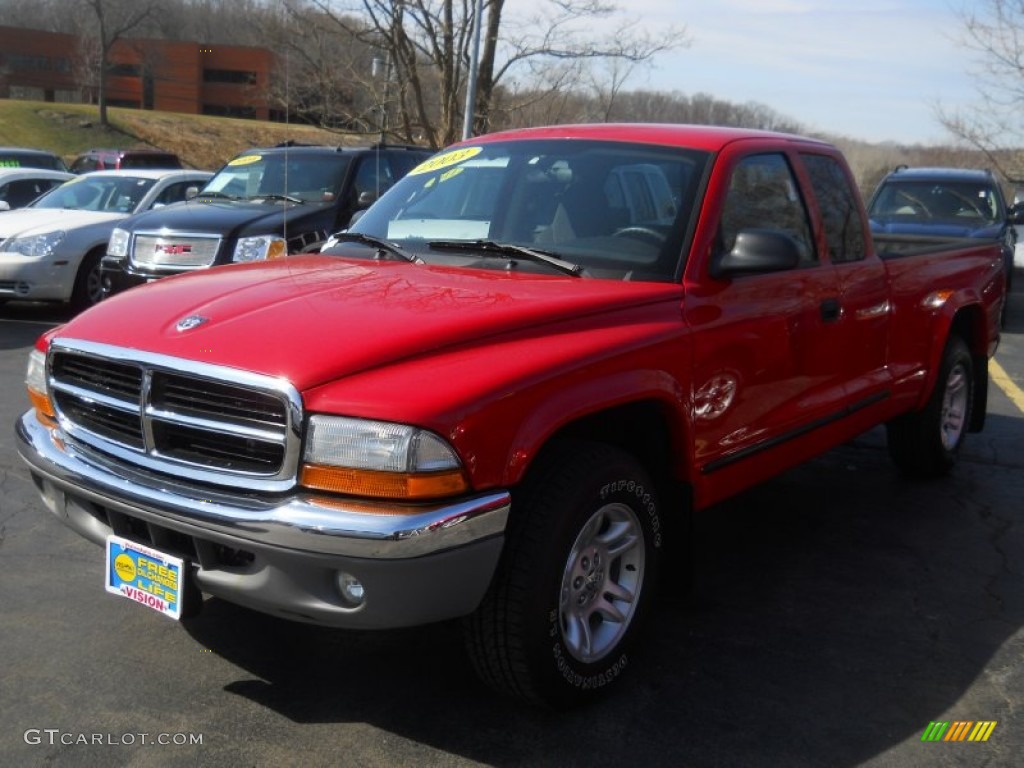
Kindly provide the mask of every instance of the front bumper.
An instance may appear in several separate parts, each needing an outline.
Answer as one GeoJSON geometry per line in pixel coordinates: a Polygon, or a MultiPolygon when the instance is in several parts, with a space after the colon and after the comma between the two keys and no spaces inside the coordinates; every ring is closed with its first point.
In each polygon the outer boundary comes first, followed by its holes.
{"type": "Polygon", "coordinates": [[[126,259],[114,259],[110,257],[104,257],[101,261],[101,280],[105,296],[110,296],[124,291],[130,288],[156,281],[161,278],[179,274],[187,274],[186,270],[155,273],[140,273],[131,268],[126,259]]]}
{"type": "Polygon", "coordinates": [[[0,298],[11,300],[66,300],[71,296],[80,260],[56,255],[42,258],[26,256],[16,252],[0,252],[0,298]]]}
{"type": "Polygon", "coordinates": [[[185,558],[190,564],[190,579],[201,591],[269,614],[323,625],[356,628],[385,628],[417,625],[465,615],[476,609],[488,586],[500,555],[510,503],[509,493],[498,491],[442,503],[410,505],[329,498],[300,492],[270,497],[206,490],[163,476],[123,466],[86,447],[67,442],[60,430],[43,425],[30,410],[16,424],[17,445],[48,508],[72,530],[100,545],[111,532],[185,558]],[[364,601],[356,606],[343,596],[337,585],[339,573],[354,576],[364,587],[364,601]]]}

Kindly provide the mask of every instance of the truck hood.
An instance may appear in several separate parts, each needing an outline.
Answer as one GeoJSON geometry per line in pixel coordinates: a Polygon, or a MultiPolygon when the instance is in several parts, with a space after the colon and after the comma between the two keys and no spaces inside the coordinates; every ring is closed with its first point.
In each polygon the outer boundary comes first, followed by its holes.
{"type": "Polygon", "coordinates": [[[150,211],[133,218],[131,226],[132,231],[143,231],[153,229],[164,229],[196,233],[245,234],[250,229],[265,233],[282,231],[286,222],[297,221],[323,210],[331,204],[325,203],[296,204],[283,201],[261,202],[231,201],[213,201],[197,199],[185,203],[150,211]]]}
{"type": "Polygon", "coordinates": [[[64,209],[39,209],[23,208],[12,211],[0,213],[0,241],[13,236],[27,236],[59,230],[67,230],[80,228],[95,224],[114,221],[125,218],[128,214],[64,209]]]}
{"type": "Polygon", "coordinates": [[[73,319],[55,335],[138,349],[285,378],[302,390],[393,362],[457,345],[470,345],[542,325],[547,330],[559,322],[631,306],[668,301],[681,302],[682,288],[677,284],[610,281],[498,271],[445,268],[397,262],[362,262],[321,255],[223,267],[163,280],[116,295],[73,319]],[[197,327],[178,331],[178,323],[185,318],[203,319],[197,327]]]}

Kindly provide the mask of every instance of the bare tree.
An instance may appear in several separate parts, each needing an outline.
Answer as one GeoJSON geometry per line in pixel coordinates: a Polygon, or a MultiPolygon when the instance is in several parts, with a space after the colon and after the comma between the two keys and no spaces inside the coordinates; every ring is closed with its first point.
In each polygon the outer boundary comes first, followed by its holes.
{"type": "MultiPolygon", "coordinates": [[[[332,21],[387,56],[394,79],[390,92],[399,116],[393,131],[406,140],[424,139],[433,146],[443,146],[460,137],[475,10],[474,0],[350,0],[343,13],[332,0],[309,0],[332,21]]],[[[588,61],[613,60],[637,64],[649,63],[657,53],[687,44],[682,30],[666,29],[654,36],[629,23],[620,25],[613,34],[602,35],[594,31],[600,21],[617,18],[619,7],[600,0],[546,0],[534,15],[512,21],[505,13],[506,0],[484,0],[483,38],[477,80],[474,129],[477,133],[490,129],[500,87],[507,80],[529,81],[530,104],[535,103],[537,77],[544,72],[546,87],[554,94],[577,80],[588,61]]],[[[507,110],[515,107],[507,89],[500,98],[507,110]]]]}
{"type": "Polygon", "coordinates": [[[337,23],[304,0],[285,0],[277,6],[278,14],[265,16],[259,21],[263,45],[275,51],[278,59],[268,96],[277,107],[292,119],[333,129],[344,128],[365,132],[378,128],[383,80],[373,76],[374,49],[367,47],[351,29],[361,29],[358,19],[345,19],[345,25],[337,23]]]}
{"type": "Polygon", "coordinates": [[[941,124],[956,137],[984,153],[987,161],[1008,179],[1024,180],[1024,165],[1017,149],[1024,143],[1024,126],[1019,117],[1024,106],[1024,2],[1020,0],[979,0],[973,10],[963,12],[963,44],[978,55],[976,66],[971,73],[975,81],[979,99],[978,108],[967,110],[948,110],[938,105],[936,112],[941,124]]]}
{"type": "Polygon", "coordinates": [[[99,123],[106,128],[108,124],[106,86],[111,52],[117,42],[141,25],[157,9],[157,0],[78,0],[91,14],[91,29],[82,29],[82,47],[94,57],[98,54],[99,67],[96,78],[99,113],[99,123]]]}

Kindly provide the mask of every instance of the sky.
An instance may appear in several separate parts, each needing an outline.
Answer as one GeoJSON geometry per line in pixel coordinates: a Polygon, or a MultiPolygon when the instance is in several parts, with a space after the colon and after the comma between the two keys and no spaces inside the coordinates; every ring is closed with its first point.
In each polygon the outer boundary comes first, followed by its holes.
{"type": "Polygon", "coordinates": [[[869,141],[931,144],[952,142],[938,120],[935,109],[969,109],[979,102],[975,80],[969,75],[977,56],[963,46],[963,10],[981,6],[984,0],[615,0],[619,8],[629,11],[618,19],[634,18],[654,30],[684,26],[691,42],[688,48],[659,55],[652,70],[634,74],[625,87],[681,92],[687,96],[702,92],[733,103],[758,102],[803,125],[805,129],[869,141]]]}

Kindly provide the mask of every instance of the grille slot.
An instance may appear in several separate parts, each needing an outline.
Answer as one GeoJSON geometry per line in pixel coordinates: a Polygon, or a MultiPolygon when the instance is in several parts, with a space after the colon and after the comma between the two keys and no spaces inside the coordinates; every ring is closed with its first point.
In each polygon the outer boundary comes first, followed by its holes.
{"type": "Polygon", "coordinates": [[[139,403],[142,386],[142,370],[139,366],[71,355],[62,355],[54,358],[53,376],[61,381],[90,391],[115,397],[120,397],[139,403]]]}
{"type": "Polygon", "coordinates": [[[113,359],[93,352],[54,346],[49,361],[51,397],[69,436],[109,455],[140,466],[208,482],[244,487],[280,487],[294,482],[299,442],[294,422],[300,412],[297,393],[283,388],[280,381],[227,369],[139,353],[140,360],[113,359]],[[271,486],[248,483],[247,478],[264,478],[271,486]]]}
{"type": "Polygon", "coordinates": [[[203,382],[202,388],[197,387],[195,379],[169,374],[155,379],[152,386],[151,405],[158,410],[168,410],[199,418],[211,418],[228,420],[235,424],[266,428],[281,427],[281,399],[242,387],[210,381],[203,382]]]}
{"type": "Polygon", "coordinates": [[[210,467],[236,471],[263,473],[276,471],[283,459],[283,446],[256,439],[214,432],[182,425],[156,422],[153,429],[154,441],[159,448],[160,455],[210,467]]]}
{"type": "Polygon", "coordinates": [[[133,413],[89,402],[72,394],[61,392],[55,392],[56,406],[68,419],[97,434],[108,439],[123,443],[129,447],[141,451],[144,447],[144,442],[141,419],[137,411],[133,413]]]}

